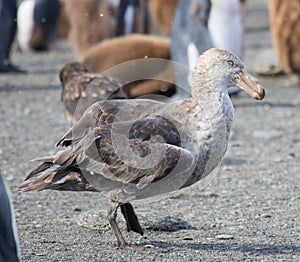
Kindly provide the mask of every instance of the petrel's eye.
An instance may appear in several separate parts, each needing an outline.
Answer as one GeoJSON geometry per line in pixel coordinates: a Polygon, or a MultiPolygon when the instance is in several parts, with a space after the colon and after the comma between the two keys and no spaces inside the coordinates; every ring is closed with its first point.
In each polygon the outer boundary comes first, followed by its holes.
{"type": "Polygon", "coordinates": [[[235,66],[235,64],[232,60],[228,60],[227,63],[231,66],[235,66]]]}

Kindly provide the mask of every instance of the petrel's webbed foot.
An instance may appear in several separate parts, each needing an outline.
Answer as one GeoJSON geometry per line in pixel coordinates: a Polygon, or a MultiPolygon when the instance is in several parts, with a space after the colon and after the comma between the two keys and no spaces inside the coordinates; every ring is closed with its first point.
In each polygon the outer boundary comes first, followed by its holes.
{"type": "Polygon", "coordinates": [[[133,206],[129,203],[124,203],[120,205],[121,209],[121,211],[125,219],[126,223],[127,230],[128,232],[132,230],[133,231],[138,233],[142,235],[144,234],[143,230],[139,223],[138,219],[134,211],[133,206]]]}

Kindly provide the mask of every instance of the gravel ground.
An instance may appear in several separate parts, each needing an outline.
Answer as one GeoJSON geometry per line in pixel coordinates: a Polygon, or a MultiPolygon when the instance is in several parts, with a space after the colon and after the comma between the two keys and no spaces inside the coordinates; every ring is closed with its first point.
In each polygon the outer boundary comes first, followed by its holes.
{"type": "MultiPolygon", "coordinates": [[[[142,245],[150,244],[157,247],[133,251],[120,250],[116,247],[115,238],[103,215],[107,207],[106,201],[99,194],[48,191],[44,192],[23,194],[15,192],[15,188],[35,165],[28,160],[36,157],[55,153],[54,144],[68,128],[62,112],[58,72],[64,63],[73,59],[66,42],[62,41],[49,53],[13,53],[13,61],[29,71],[28,75],[0,75],[0,167],[2,175],[11,189],[15,210],[23,261],[242,261],[300,261],[300,224],[299,218],[300,196],[300,129],[299,112],[300,106],[299,85],[292,85],[288,77],[259,77],[267,92],[265,100],[261,102],[254,101],[242,92],[232,100],[235,106],[235,121],[228,151],[222,165],[205,188],[202,182],[181,191],[133,203],[141,223],[146,229],[145,236],[141,237],[133,233],[125,234],[126,239],[131,243],[142,245]],[[94,216],[98,211],[98,223],[92,225],[87,219],[94,216]]],[[[273,60],[266,2],[257,0],[247,1],[245,64],[252,72],[256,64],[273,60]]]]}

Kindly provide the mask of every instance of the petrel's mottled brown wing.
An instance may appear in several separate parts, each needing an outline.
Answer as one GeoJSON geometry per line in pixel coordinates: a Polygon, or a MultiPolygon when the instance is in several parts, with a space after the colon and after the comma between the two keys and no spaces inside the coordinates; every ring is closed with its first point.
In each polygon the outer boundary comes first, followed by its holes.
{"type": "Polygon", "coordinates": [[[114,78],[103,74],[93,74],[84,64],[77,62],[73,62],[65,65],[60,72],[60,78],[62,86],[62,93],[61,98],[64,105],[64,112],[68,122],[72,125],[76,123],[80,118],[88,107],[97,101],[115,99],[124,99],[128,96],[124,93],[123,88],[120,82],[114,78]]]}
{"type": "Polygon", "coordinates": [[[163,104],[159,102],[152,100],[144,100],[138,99],[136,100],[113,100],[99,101],[90,106],[85,112],[78,122],[58,141],[56,145],[57,147],[66,146],[70,145],[78,141],[83,138],[86,134],[92,130],[93,128],[111,124],[115,122],[133,121],[139,119],[152,113],[153,112],[157,111],[157,106],[162,106],[163,104]]]}
{"type": "Polygon", "coordinates": [[[184,170],[189,170],[196,160],[194,154],[186,149],[180,147],[179,138],[179,134],[172,122],[160,116],[150,118],[136,121],[135,123],[130,121],[118,122],[117,126],[113,126],[112,124],[94,128],[86,134],[83,138],[58,152],[55,156],[36,159],[45,162],[31,172],[24,184],[20,186],[21,190],[26,191],[26,185],[31,189],[39,188],[37,190],[49,189],[72,190],[79,188],[86,190],[103,190],[103,184],[96,181],[104,181],[101,177],[109,181],[110,184],[119,183],[127,184],[132,183],[139,189],[145,188],[150,184],[159,180],[175,172],[184,172],[184,170]],[[57,167],[47,170],[47,163],[52,163],[57,167]],[[125,135],[124,130],[129,130],[129,136],[125,135]],[[92,174],[93,178],[93,183],[88,178],[92,174]],[[80,187],[73,184],[77,181],[80,183],[80,187]],[[166,134],[165,129],[171,131],[166,134]],[[40,174],[39,171],[45,171],[40,174]]]}

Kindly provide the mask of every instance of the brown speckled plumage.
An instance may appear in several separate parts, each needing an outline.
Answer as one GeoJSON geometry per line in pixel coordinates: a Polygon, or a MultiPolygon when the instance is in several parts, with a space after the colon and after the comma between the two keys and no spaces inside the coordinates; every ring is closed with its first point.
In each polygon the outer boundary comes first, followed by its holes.
{"type": "Polygon", "coordinates": [[[88,107],[99,100],[112,99],[123,99],[127,98],[122,86],[118,81],[112,77],[102,74],[96,74],[91,72],[87,66],[79,62],[72,62],[67,64],[61,69],[59,77],[62,85],[62,92],[61,96],[64,106],[64,113],[67,120],[70,125],[74,125],[80,118],[88,107]]]}

